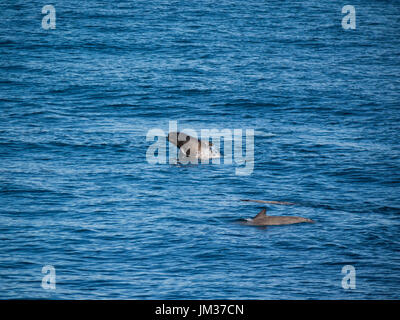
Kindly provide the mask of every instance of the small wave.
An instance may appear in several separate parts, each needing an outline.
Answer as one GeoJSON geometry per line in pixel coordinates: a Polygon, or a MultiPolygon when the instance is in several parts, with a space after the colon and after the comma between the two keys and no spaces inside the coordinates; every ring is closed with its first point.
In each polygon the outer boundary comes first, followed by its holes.
{"type": "Polygon", "coordinates": [[[254,131],[255,136],[266,137],[273,137],[277,135],[271,132],[265,132],[257,130],[254,131]]]}

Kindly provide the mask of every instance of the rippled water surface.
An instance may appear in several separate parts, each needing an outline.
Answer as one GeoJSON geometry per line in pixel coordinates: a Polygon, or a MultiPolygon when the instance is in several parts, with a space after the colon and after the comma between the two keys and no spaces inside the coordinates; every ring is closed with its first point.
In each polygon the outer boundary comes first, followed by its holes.
{"type": "Polygon", "coordinates": [[[0,6],[0,298],[107,299],[398,299],[400,287],[400,172],[399,124],[400,120],[400,4],[396,1],[353,1],[357,15],[357,30],[343,30],[341,23],[343,2],[339,1],[140,1],[55,1],[56,30],[44,30],[41,26],[43,1],[4,1],[0,6]],[[152,141],[146,141],[146,133],[155,127],[167,131],[171,120],[178,121],[179,129],[254,129],[255,166],[252,175],[242,176],[235,174],[238,165],[155,165],[147,163],[146,152],[152,141]],[[314,219],[316,223],[262,229],[238,224],[237,220],[254,216],[264,205],[238,201],[245,198],[295,202],[294,206],[267,205],[270,215],[295,215],[314,219]],[[356,290],[344,290],[341,286],[343,265],[353,265],[356,270],[356,290]],[[47,264],[56,268],[56,290],[42,290],[42,268],[47,264]]]}

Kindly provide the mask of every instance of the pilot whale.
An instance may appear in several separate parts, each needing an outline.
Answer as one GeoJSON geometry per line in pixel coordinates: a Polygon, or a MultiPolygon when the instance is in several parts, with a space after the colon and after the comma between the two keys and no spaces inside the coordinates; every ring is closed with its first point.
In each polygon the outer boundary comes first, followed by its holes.
{"type": "Polygon", "coordinates": [[[248,219],[246,219],[243,223],[243,224],[255,226],[265,226],[284,225],[300,223],[308,222],[309,223],[314,223],[314,221],[313,220],[301,217],[293,216],[270,216],[266,215],[266,210],[264,207],[254,218],[248,219]]]}
{"type": "Polygon", "coordinates": [[[207,141],[202,141],[195,138],[182,132],[170,132],[167,137],[168,141],[176,146],[180,151],[179,158],[181,159],[182,157],[192,159],[207,160],[221,157],[219,151],[213,148],[213,144],[207,141]]]}

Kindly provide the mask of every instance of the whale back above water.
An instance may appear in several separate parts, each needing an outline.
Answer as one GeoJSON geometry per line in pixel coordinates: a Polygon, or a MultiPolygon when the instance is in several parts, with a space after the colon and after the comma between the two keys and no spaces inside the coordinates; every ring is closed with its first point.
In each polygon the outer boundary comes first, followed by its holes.
{"type": "Polygon", "coordinates": [[[212,143],[205,141],[199,140],[196,138],[186,134],[182,132],[170,132],[167,137],[168,141],[176,146],[180,151],[180,158],[192,158],[196,159],[205,160],[221,157],[219,151],[214,149],[212,143]]]}
{"type": "Polygon", "coordinates": [[[250,219],[248,219],[243,223],[247,225],[262,226],[284,225],[300,223],[304,223],[306,222],[311,223],[315,222],[313,220],[301,217],[293,216],[270,216],[266,215],[266,210],[264,207],[254,218],[250,219]]]}

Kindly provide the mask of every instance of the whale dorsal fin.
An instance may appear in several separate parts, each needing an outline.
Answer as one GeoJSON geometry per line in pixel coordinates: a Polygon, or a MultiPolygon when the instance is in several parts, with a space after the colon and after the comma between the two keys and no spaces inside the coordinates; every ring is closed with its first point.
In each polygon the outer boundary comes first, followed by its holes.
{"type": "Polygon", "coordinates": [[[267,217],[266,213],[266,209],[265,208],[261,210],[253,219],[254,220],[267,217]]]}

